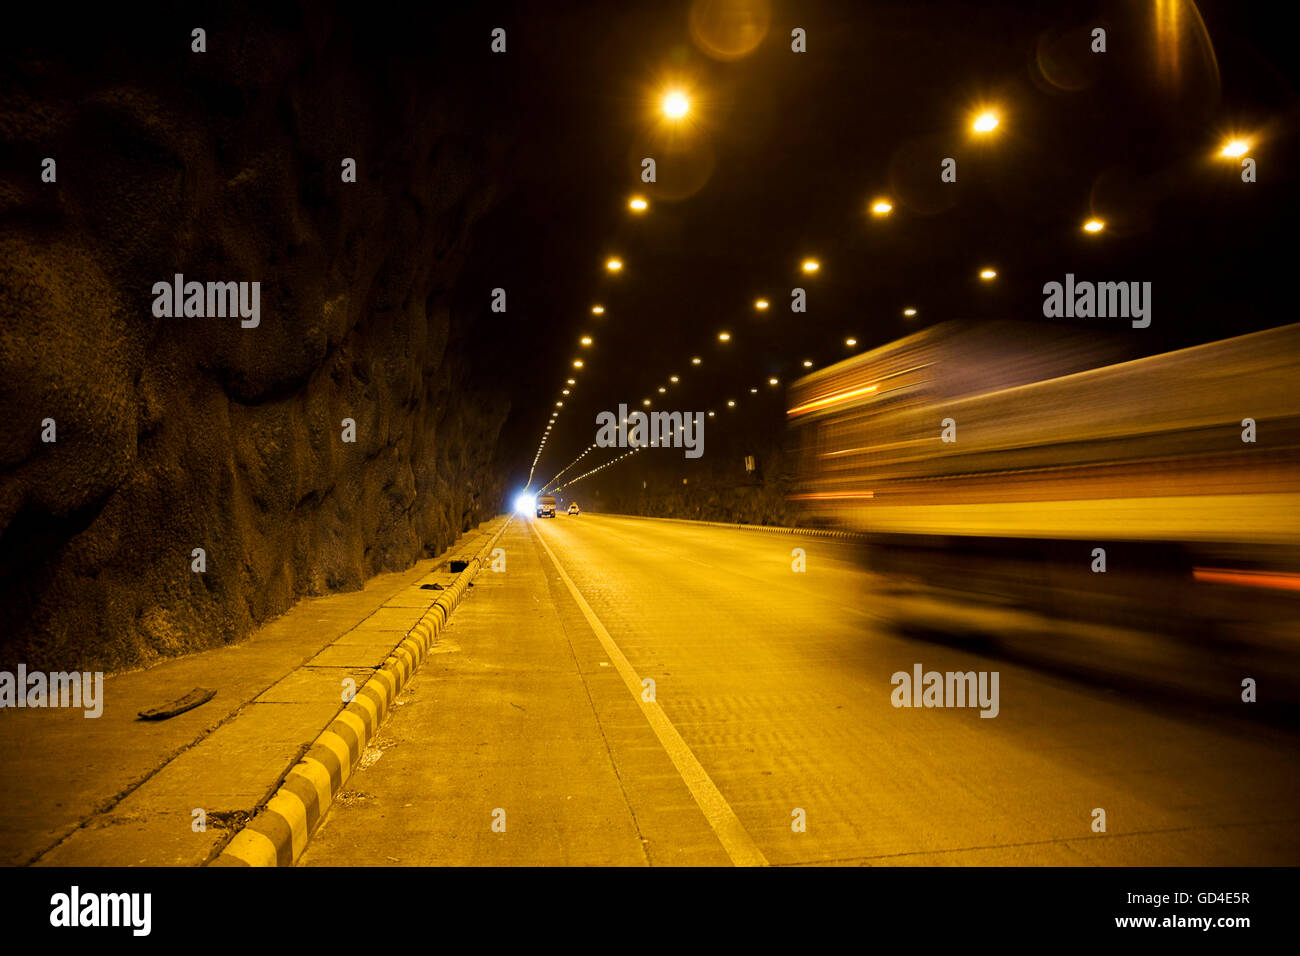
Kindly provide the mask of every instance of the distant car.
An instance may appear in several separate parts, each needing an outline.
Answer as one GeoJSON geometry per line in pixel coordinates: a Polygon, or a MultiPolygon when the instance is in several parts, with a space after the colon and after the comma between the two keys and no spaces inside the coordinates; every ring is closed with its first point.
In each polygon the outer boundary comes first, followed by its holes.
{"type": "Polygon", "coordinates": [[[580,515],[580,510],[578,505],[576,502],[572,502],[568,509],[568,515],[580,515]]]}
{"type": "Polygon", "coordinates": [[[554,518],[556,515],[556,498],[552,495],[542,495],[537,498],[536,503],[536,516],[540,518],[543,517],[549,517],[554,518]]]}

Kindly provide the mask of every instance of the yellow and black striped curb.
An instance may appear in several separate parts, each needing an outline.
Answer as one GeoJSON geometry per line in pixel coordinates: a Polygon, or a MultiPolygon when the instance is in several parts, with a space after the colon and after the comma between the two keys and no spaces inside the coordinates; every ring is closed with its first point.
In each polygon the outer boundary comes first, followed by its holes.
{"type": "Polygon", "coordinates": [[[861,532],[831,529],[801,528],[796,527],[761,525],[733,522],[726,522],[638,515],[632,515],[608,513],[609,517],[618,517],[652,521],[666,521],[739,530],[757,531],[844,540],[867,540],[867,535],[861,532]]]}
{"type": "Polygon", "coordinates": [[[512,518],[508,518],[406,635],[378,669],[307,750],[303,758],[289,771],[276,793],[209,865],[216,866],[292,866],[302,854],[309,840],[332,801],[348,779],[396,699],[430,648],[512,518]]]}

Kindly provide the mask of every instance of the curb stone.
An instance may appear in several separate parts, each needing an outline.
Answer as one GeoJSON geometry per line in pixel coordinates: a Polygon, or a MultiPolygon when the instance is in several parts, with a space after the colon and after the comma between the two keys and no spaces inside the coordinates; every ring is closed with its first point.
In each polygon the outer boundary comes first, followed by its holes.
{"type": "Polygon", "coordinates": [[[363,686],[310,745],[304,757],[287,773],[278,789],[255,817],[231,839],[209,866],[291,866],[299,859],[321,819],[356,767],[396,699],[433,644],[496,543],[514,519],[510,515],[451,585],[446,588],[363,686]]]}

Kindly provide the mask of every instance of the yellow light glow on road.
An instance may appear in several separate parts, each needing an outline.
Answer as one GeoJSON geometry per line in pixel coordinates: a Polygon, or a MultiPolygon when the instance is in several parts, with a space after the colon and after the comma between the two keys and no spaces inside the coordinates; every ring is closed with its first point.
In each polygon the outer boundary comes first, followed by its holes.
{"type": "Polygon", "coordinates": [[[1249,143],[1243,140],[1235,139],[1225,144],[1221,150],[1220,155],[1227,158],[1237,158],[1245,155],[1249,150],[1249,143]]]}
{"type": "Polygon", "coordinates": [[[984,111],[977,115],[972,124],[972,129],[978,133],[988,133],[995,129],[999,124],[999,118],[993,111],[984,111]]]}
{"type": "Polygon", "coordinates": [[[680,89],[667,92],[661,102],[661,108],[664,115],[671,119],[679,119],[685,116],[690,110],[690,100],[680,89]]]}
{"type": "Polygon", "coordinates": [[[893,205],[887,200],[882,199],[874,202],[871,208],[872,213],[878,216],[883,216],[888,214],[892,211],[893,205]]]}
{"type": "Polygon", "coordinates": [[[756,300],[754,305],[757,310],[766,310],[769,306],[768,300],[760,298],[756,300]]]}
{"type": "Polygon", "coordinates": [[[801,266],[802,270],[807,273],[812,273],[818,271],[820,267],[820,263],[814,259],[805,259],[801,266]]]}
{"type": "Polygon", "coordinates": [[[979,277],[983,280],[991,280],[997,276],[997,272],[991,268],[985,268],[979,273],[979,277]]]}
{"type": "Polygon", "coordinates": [[[903,310],[903,315],[907,317],[911,317],[917,315],[917,309],[909,307],[903,310]]]}
{"type": "Polygon", "coordinates": [[[1092,219],[1084,223],[1083,227],[1084,231],[1091,233],[1097,233],[1103,230],[1105,226],[1105,222],[1097,219],[1092,219]]]}
{"type": "Polygon", "coordinates": [[[730,333],[725,331],[719,333],[718,337],[719,341],[724,342],[730,341],[731,337],[730,333]]]}
{"type": "Polygon", "coordinates": [[[603,314],[606,311],[602,305],[594,305],[591,310],[592,314],[599,315],[603,314]]]}
{"type": "Polygon", "coordinates": [[[620,271],[624,265],[619,258],[611,258],[607,260],[606,265],[607,270],[614,272],[620,271]]]}
{"type": "Polygon", "coordinates": [[[629,208],[634,212],[644,212],[648,207],[648,202],[643,198],[639,196],[634,196],[629,201],[629,208]]]}

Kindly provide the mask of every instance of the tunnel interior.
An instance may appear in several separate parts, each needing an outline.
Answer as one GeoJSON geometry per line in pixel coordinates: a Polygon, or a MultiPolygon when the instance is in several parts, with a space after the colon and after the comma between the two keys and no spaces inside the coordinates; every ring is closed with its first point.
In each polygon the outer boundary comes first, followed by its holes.
{"type": "MultiPolygon", "coordinates": [[[[64,21],[26,10],[4,37],[0,113],[0,418],[0,639],[3,661],[119,669],[242,639],[305,596],[359,588],[377,573],[407,568],[559,475],[560,508],[768,524],[795,523],[786,387],[802,375],[941,320],[987,322],[1039,312],[1044,277],[1140,276],[1158,287],[1156,326],[1141,337],[1084,320],[1070,321],[1134,357],[1269,327],[1286,296],[1290,262],[1274,235],[1275,213],[1296,199],[1291,177],[1264,177],[1254,190],[1206,172],[1204,131],[1237,102],[1243,125],[1285,111],[1294,91],[1285,77],[1260,65],[1279,43],[1225,7],[1180,48],[1176,83],[1147,47],[1117,43],[1103,58],[1078,52],[1098,14],[1117,38],[1147,35],[1146,15],[1119,5],[1068,4],[1028,11],[1014,4],[933,3],[927,19],[896,6],[752,4],[767,15],[741,24],[659,4],[625,4],[616,17],[565,2],[414,11],[333,4],[236,4],[191,11],[151,5],[125,29],[104,13],[64,21]],[[706,413],[707,453],[594,448],[595,416],[622,404],[706,413]],[[950,184],[927,172],[953,151],[952,123],[983,98],[1014,105],[997,149],[959,143],[961,174],[950,184]],[[648,121],[667,82],[696,93],[689,132],[648,121]],[[227,315],[207,316],[184,283],[239,283],[227,315]],[[1077,219],[1106,208],[1109,242],[1080,242],[1077,219]],[[883,193],[907,216],[878,229],[869,206],[883,193]],[[1005,282],[981,285],[976,266],[997,261],[1005,282]],[[257,284],[258,317],[233,314],[257,284]],[[1206,50],[1204,36],[1252,36],[1206,50]],[[660,177],[646,181],[645,158],[657,158],[660,177]],[[923,296],[921,317],[901,309],[923,296]],[[650,210],[629,214],[631,195],[650,210]]],[[[1266,128],[1274,168],[1286,168],[1295,139],[1279,122],[1266,128]]]]}

